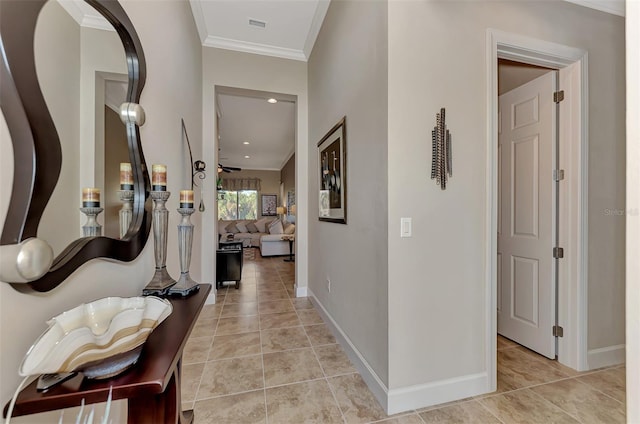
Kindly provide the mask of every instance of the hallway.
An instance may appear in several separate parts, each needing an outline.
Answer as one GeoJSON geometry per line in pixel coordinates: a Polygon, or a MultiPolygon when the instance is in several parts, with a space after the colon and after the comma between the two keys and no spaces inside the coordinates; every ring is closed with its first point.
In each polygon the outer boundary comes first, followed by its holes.
{"type": "Polygon", "coordinates": [[[498,336],[498,389],[496,393],[387,417],[309,300],[305,298],[294,298],[294,264],[283,261],[281,257],[261,258],[257,249],[245,250],[243,279],[239,290],[224,288],[218,291],[217,304],[205,306],[184,352],[182,396],[183,409],[195,408],[195,424],[222,423],[364,423],[379,422],[400,424],[427,423],[607,423],[624,423],[625,366],[584,373],[579,373],[540,356],[502,337],[498,336]]]}

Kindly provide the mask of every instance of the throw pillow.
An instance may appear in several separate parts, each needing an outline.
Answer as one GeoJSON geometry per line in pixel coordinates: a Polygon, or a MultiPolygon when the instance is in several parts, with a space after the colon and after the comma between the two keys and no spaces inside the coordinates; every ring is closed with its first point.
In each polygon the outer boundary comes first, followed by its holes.
{"type": "Polygon", "coordinates": [[[267,233],[267,229],[266,227],[269,222],[270,222],[270,218],[263,218],[259,220],[255,222],[255,224],[258,230],[258,232],[263,233],[267,233]]]}
{"type": "Polygon", "coordinates": [[[269,226],[269,234],[283,234],[283,228],[282,223],[279,219],[275,219],[269,226]]]}
{"type": "Polygon", "coordinates": [[[256,223],[248,223],[246,226],[249,233],[255,233],[260,232],[255,224],[256,223]]]}
{"type": "Polygon", "coordinates": [[[227,232],[225,226],[228,225],[221,220],[219,220],[217,225],[218,233],[220,236],[225,235],[227,232]]]}
{"type": "Polygon", "coordinates": [[[290,235],[295,233],[295,224],[290,224],[284,228],[284,234],[290,235]]]}
{"type": "Polygon", "coordinates": [[[235,224],[240,233],[247,233],[248,231],[245,223],[239,222],[235,224]]]}
{"type": "Polygon", "coordinates": [[[229,224],[224,228],[226,229],[228,233],[236,234],[240,232],[237,227],[235,223],[236,222],[233,222],[229,224]]]}

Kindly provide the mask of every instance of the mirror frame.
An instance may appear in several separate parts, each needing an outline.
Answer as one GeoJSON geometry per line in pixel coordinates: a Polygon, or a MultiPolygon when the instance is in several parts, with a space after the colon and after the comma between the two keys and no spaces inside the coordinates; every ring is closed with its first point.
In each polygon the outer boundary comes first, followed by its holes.
{"type": "MultiPolygon", "coordinates": [[[[62,163],[62,153],[58,133],[41,91],[36,72],[34,52],[34,35],[39,13],[47,0],[0,0],[0,37],[2,56],[0,67],[0,102],[12,140],[14,155],[14,176],[10,202],[0,240],[0,245],[17,244],[27,239],[37,236],[37,229],[46,206],[56,186],[62,163]]],[[[47,292],[58,286],[79,267],[91,259],[106,258],[122,261],[131,261],[139,255],[148,240],[151,224],[150,182],[144,158],[138,125],[129,121],[125,123],[134,182],[134,198],[132,219],[128,231],[121,240],[104,237],[83,237],[72,242],[55,258],[49,271],[39,279],[26,283],[8,282],[17,290],[23,292],[47,292]]],[[[129,81],[126,102],[138,104],[146,79],[146,64],[141,43],[131,21],[117,0],[85,0],[111,23],[122,41],[126,57],[129,81]]]]}

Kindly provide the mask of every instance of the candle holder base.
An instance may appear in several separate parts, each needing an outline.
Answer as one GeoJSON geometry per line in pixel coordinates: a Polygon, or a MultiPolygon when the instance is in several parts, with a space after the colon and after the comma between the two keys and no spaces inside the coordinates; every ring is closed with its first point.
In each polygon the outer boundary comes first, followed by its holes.
{"type": "Polygon", "coordinates": [[[171,278],[166,269],[166,267],[161,267],[163,268],[156,269],[155,273],[152,279],[142,291],[143,296],[153,295],[158,296],[164,296],[168,294],[170,288],[176,284],[176,281],[171,278]]]}
{"type": "Polygon", "coordinates": [[[186,297],[198,291],[199,289],[199,283],[192,280],[188,272],[182,273],[177,283],[168,290],[169,295],[175,295],[179,296],[186,297]]]}

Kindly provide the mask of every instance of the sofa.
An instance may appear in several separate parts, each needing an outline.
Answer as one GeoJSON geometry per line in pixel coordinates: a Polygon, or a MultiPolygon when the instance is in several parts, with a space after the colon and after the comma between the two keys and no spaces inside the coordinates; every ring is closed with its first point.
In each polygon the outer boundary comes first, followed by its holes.
{"type": "Polygon", "coordinates": [[[218,228],[219,240],[227,240],[232,238],[235,241],[241,241],[244,248],[255,247],[259,248],[262,256],[276,256],[289,254],[289,244],[287,240],[281,240],[282,236],[286,234],[295,234],[295,224],[283,222],[278,218],[266,217],[256,220],[218,220],[218,228]]]}

